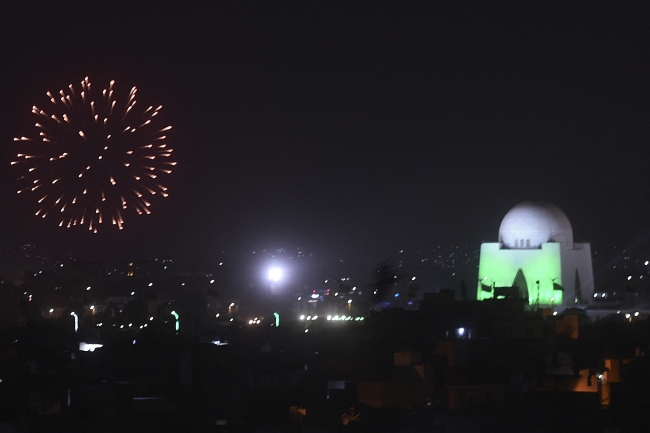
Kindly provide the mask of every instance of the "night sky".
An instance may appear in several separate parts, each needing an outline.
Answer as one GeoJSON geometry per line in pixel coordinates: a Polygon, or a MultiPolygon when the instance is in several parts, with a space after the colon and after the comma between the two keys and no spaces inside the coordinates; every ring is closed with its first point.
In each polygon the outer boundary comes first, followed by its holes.
{"type": "Polygon", "coordinates": [[[73,253],[85,258],[108,260],[130,257],[164,257],[211,266],[220,261],[222,251],[241,253],[266,248],[304,248],[329,263],[358,268],[390,256],[400,249],[426,249],[443,242],[479,246],[482,241],[496,241],[499,223],[509,209],[523,200],[549,200],[565,211],[572,223],[576,241],[627,243],[650,231],[650,8],[645,2],[315,2],[205,2],[201,7],[159,0],[146,6],[112,2],[12,2],[4,2],[0,10],[0,143],[0,248],[32,242],[55,254],[73,253]],[[115,80],[138,86],[143,98],[163,105],[164,119],[174,126],[171,140],[179,165],[167,182],[171,197],[152,206],[153,215],[128,220],[123,231],[109,229],[94,236],[85,230],[67,230],[33,215],[36,205],[16,195],[16,170],[9,165],[17,149],[12,139],[31,127],[30,108],[46,94],[87,77],[96,82],[115,80]]]}

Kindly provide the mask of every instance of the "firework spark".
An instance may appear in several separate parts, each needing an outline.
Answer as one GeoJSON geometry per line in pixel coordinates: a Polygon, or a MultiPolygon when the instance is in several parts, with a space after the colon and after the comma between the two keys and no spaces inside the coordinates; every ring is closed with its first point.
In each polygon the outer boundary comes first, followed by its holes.
{"type": "Polygon", "coordinates": [[[159,124],[161,106],[140,107],[136,102],[136,86],[121,97],[114,80],[106,88],[99,90],[86,77],[78,87],[71,85],[57,93],[47,92],[48,99],[44,108],[33,106],[31,112],[35,119],[34,127],[30,134],[14,138],[19,148],[16,158],[11,164],[18,167],[20,188],[17,193],[32,195],[38,206],[35,216],[57,218],[61,227],[87,226],[88,230],[97,233],[101,225],[111,225],[123,229],[125,216],[132,213],[151,214],[150,205],[159,197],[168,197],[167,189],[160,180],[170,174],[176,162],[171,159],[172,149],[167,144],[167,135],[172,127],[159,124]]]}

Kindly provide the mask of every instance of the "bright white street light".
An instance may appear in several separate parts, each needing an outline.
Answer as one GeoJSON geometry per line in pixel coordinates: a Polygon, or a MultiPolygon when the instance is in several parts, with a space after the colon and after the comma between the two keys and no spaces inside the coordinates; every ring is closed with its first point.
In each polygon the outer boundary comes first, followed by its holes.
{"type": "Polygon", "coordinates": [[[74,316],[75,322],[74,329],[75,327],[75,334],[78,330],[79,324],[79,319],[78,315],[74,312],[71,312],[71,315],[74,316]]]}
{"type": "Polygon", "coordinates": [[[276,282],[277,282],[281,279],[283,275],[283,271],[282,269],[277,267],[274,267],[268,270],[268,277],[271,281],[276,282]]]}

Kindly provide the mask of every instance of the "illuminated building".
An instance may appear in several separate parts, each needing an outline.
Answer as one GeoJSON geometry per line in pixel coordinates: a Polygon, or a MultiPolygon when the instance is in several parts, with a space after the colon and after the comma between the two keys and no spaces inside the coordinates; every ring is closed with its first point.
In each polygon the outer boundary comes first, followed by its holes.
{"type": "Polygon", "coordinates": [[[594,287],[590,243],[574,243],[572,227],[566,215],[553,204],[541,202],[523,202],[511,209],[503,219],[499,231],[498,242],[481,244],[477,293],[477,300],[513,298],[527,299],[529,304],[543,307],[564,306],[589,303],[593,295],[594,287]]]}

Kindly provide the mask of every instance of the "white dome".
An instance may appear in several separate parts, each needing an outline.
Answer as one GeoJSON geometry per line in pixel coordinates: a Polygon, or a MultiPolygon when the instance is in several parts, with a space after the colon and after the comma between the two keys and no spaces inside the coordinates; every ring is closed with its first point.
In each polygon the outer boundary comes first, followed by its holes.
{"type": "Polygon", "coordinates": [[[506,248],[540,248],[543,243],[550,242],[559,242],[563,244],[563,248],[573,248],[573,234],[571,225],[566,215],[557,207],[551,203],[539,202],[524,202],[515,206],[507,213],[502,221],[499,231],[499,241],[506,248]]]}

